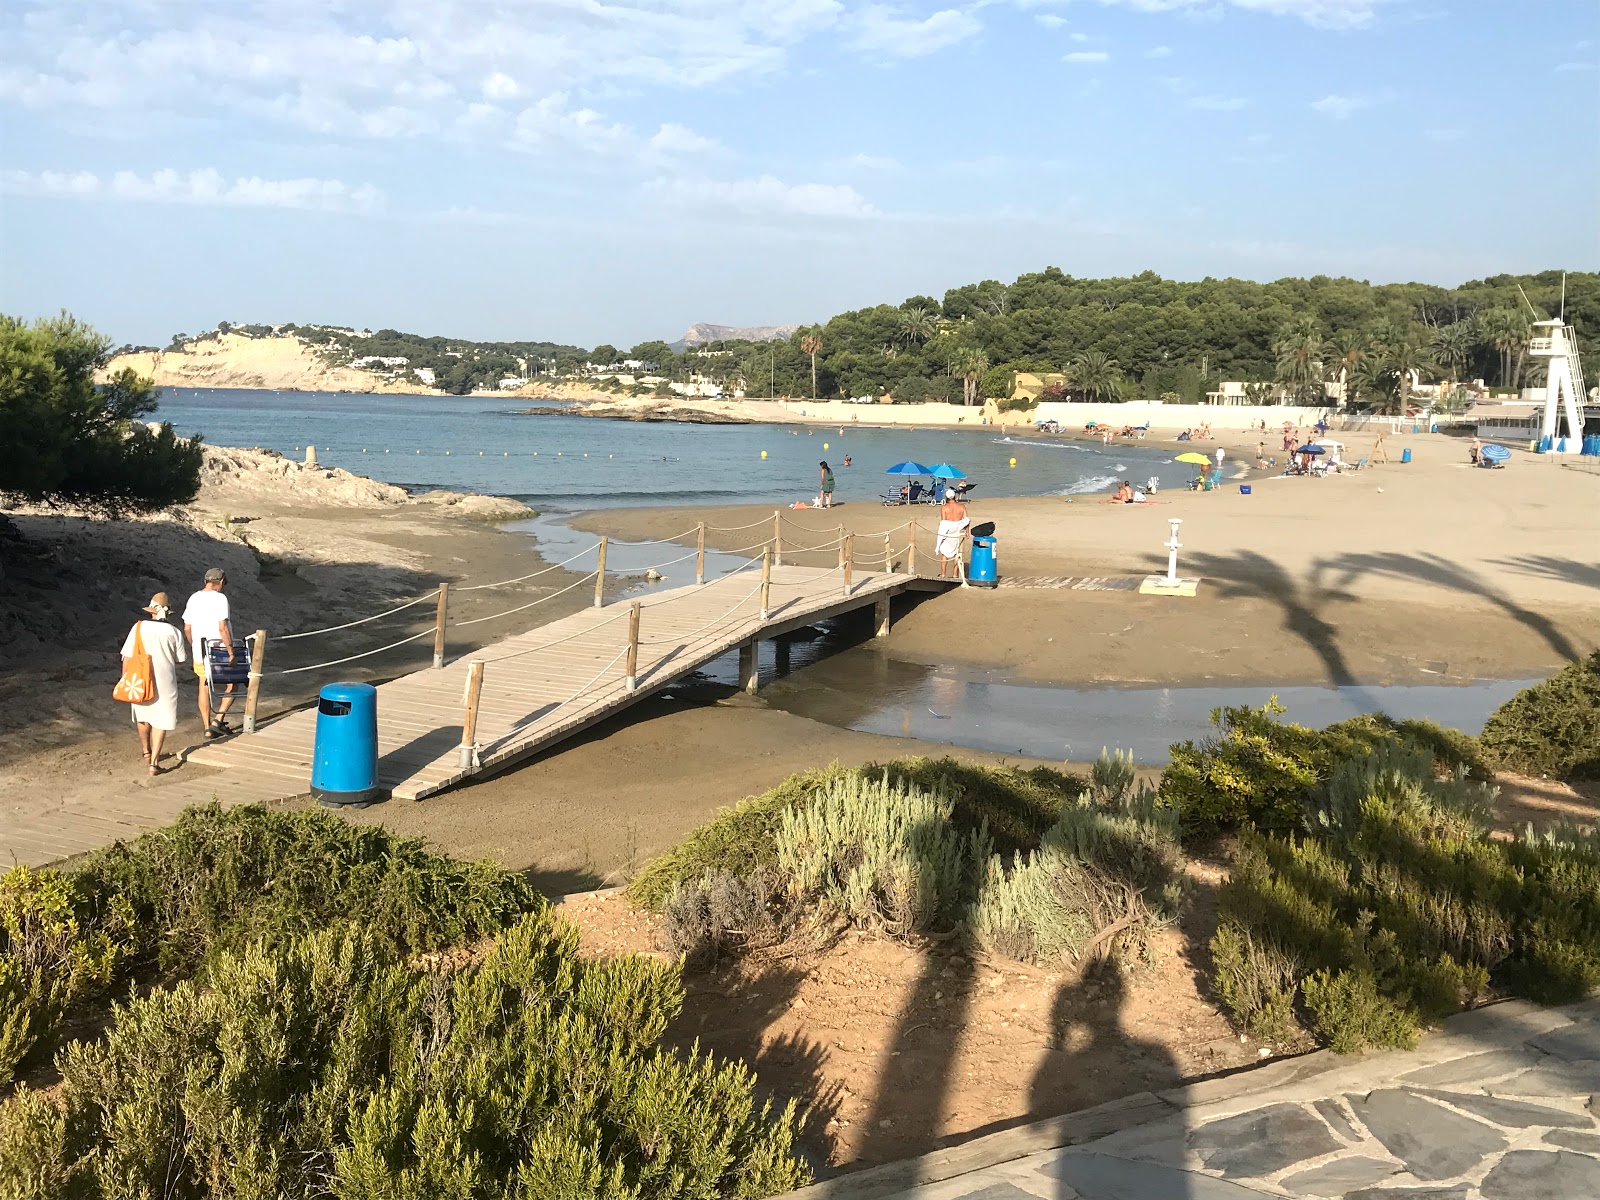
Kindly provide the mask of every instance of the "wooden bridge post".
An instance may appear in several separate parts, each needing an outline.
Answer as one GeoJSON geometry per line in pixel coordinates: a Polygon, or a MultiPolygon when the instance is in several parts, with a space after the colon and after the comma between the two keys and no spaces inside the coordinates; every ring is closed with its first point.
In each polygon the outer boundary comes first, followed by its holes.
{"type": "Polygon", "coordinates": [[[593,607],[599,608],[603,606],[605,576],[608,542],[608,537],[602,536],[599,541],[598,548],[598,556],[593,607]]]}
{"type": "Polygon", "coordinates": [[[843,592],[847,597],[850,593],[852,584],[853,564],[853,532],[845,535],[841,548],[843,572],[843,592]]]}
{"type": "Polygon", "coordinates": [[[442,669],[444,665],[445,647],[445,637],[448,597],[448,583],[441,583],[438,588],[438,594],[433,654],[433,669],[442,669]]]}
{"type": "Polygon", "coordinates": [[[916,549],[916,537],[917,527],[915,521],[908,522],[908,573],[913,576],[917,575],[916,549]]]}
{"type": "Polygon", "coordinates": [[[892,555],[892,551],[891,536],[889,532],[885,532],[884,537],[884,569],[885,573],[894,573],[895,567],[892,555]]]}
{"type": "Polygon", "coordinates": [[[634,601],[630,607],[629,620],[628,644],[626,660],[626,688],[631,692],[637,688],[637,662],[641,608],[640,602],[634,601]]]}
{"type": "Polygon", "coordinates": [[[748,694],[755,695],[759,689],[759,640],[752,639],[739,647],[739,681],[741,689],[748,694]]]}
{"type": "Polygon", "coordinates": [[[458,750],[458,768],[464,771],[472,771],[476,766],[476,728],[485,663],[481,660],[474,660],[469,664],[465,695],[465,705],[461,741],[458,750]]]}
{"type": "Polygon", "coordinates": [[[763,623],[768,620],[770,612],[770,595],[771,573],[773,561],[773,552],[770,546],[763,553],[761,586],[760,591],[760,618],[763,623]]]}
{"type": "Polygon", "coordinates": [[[882,638],[889,636],[891,624],[891,598],[886,594],[879,597],[875,603],[875,637],[882,638]]]}
{"type": "Polygon", "coordinates": [[[243,732],[247,734],[255,734],[261,680],[264,668],[264,661],[267,636],[265,630],[257,630],[253,635],[254,644],[251,654],[243,719],[243,732]]]}
{"type": "Polygon", "coordinates": [[[776,564],[782,566],[781,535],[781,510],[773,510],[773,525],[772,542],[776,564]]]}
{"type": "Polygon", "coordinates": [[[697,541],[696,572],[696,584],[703,584],[705,580],[705,523],[701,522],[698,526],[697,541]]]}

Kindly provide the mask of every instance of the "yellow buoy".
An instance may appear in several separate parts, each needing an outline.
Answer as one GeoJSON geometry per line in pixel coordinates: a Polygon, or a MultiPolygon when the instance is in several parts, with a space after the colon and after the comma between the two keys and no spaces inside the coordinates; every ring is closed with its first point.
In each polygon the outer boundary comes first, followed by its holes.
{"type": "Polygon", "coordinates": [[[390,449],[385,448],[385,453],[387,454],[391,452],[390,449]]]}
{"type": "Polygon", "coordinates": [[[446,452],[445,450],[445,455],[448,456],[452,453],[448,449],[446,452]]]}
{"type": "Polygon", "coordinates": [[[1009,461],[1009,465],[1012,467],[1016,467],[1017,460],[1013,456],[1009,461]]]}
{"type": "Polygon", "coordinates": [[[361,452],[363,453],[367,453],[367,448],[363,447],[361,452]]]}
{"type": "Polygon", "coordinates": [[[508,456],[508,452],[503,452],[503,456],[508,456]]]}
{"type": "Polygon", "coordinates": [[[829,443],[825,442],[823,448],[825,451],[829,449],[829,443]]]}
{"type": "Polygon", "coordinates": [[[480,450],[479,454],[480,456],[484,456],[484,452],[480,450]]]}
{"type": "Polygon", "coordinates": [[[768,452],[764,450],[760,452],[760,456],[763,460],[768,458],[768,452]]]}
{"type": "Polygon", "coordinates": [[[419,448],[415,453],[419,455],[423,452],[419,448]]]}
{"type": "Polygon", "coordinates": [[[589,456],[587,452],[586,451],[583,455],[583,457],[587,457],[589,456]]]}
{"type": "Polygon", "coordinates": [[[614,459],[614,454],[608,454],[608,459],[614,459]]]}

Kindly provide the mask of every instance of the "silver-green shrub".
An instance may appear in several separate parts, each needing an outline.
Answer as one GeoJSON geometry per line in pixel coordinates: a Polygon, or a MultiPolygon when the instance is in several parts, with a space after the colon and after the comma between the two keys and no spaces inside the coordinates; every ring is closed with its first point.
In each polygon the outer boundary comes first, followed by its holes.
{"type": "Polygon", "coordinates": [[[849,776],[832,780],[809,804],[784,812],[776,832],[777,861],[797,902],[815,904],[823,912],[899,937],[951,931],[959,925],[975,894],[980,871],[993,852],[985,824],[965,836],[951,824],[952,801],[942,793],[890,782],[887,772],[878,780],[849,776]]]}

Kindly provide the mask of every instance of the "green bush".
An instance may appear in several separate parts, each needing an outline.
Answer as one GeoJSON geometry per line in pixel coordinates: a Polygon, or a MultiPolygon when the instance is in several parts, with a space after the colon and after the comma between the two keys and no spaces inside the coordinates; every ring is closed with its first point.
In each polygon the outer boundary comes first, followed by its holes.
{"type": "Polygon", "coordinates": [[[1600,649],[1584,660],[1572,663],[1551,678],[1520,692],[1491,715],[1479,740],[1486,752],[1503,768],[1523,774],[1573,780],[1600,778],[1600,649]]]}
{"type": "Polygon", "coordinates": [[[71,876],[19,866],[0,876],[0,1088],[10,1082],[18,1068],[36,1047],[52,1045],[62,1017],[75,1005],[106,990],[131,950],[131,911],[118,897],[100,915],[93,912],[87,896],[71,876]]]}
{"type": "Polygon", "coordinates": [[[1409,1049],[1414,1047],[1420,1035],[1415,1013],[1380,993],[1376,979],[1371,973],[1344,970],[1336,972],[1322,970],[1307,978],[1302,985],[1305,1004],[1319,1033],[1330,1048],[1341,1054],[1358,1052],[1369,1046],[1385,1046],[1409,1049]]]}
{"type": "Polygon", "coordinates": [[[285,813],[247,805],[225,810],[213,805],[186,810],[173,825],[97,852],[70,874],[15,868],[0,876],[0,1088],[6,1084],[26,1055],[52,1049],[63,1016],[96,997],[137,961],[153,960],[157,976],[168,981],[186,976],[212,955],[260,940],[277,941],[344,922],[364,926],[402,955],[465,944],[497,932],[522,914],[545,904],[523,877],[486,862],[466,864],[425,852],[420,841],[396,838],[379,827],[358,827],[321,810],[285,813]]]}
{"type": "Polygon", "coordinates": [[[0,1196],[78,1195],[90,1200],[123,1196],[336,1198],[455,1197],[760,1197],[808,1182],[794,1151],[795,1110],[759,1102],[747,1067],[662,1050],[656,1043],[683,1000],[675,970],[640,958],[584,961],[574,932],[543,911],[514,924],[483,959],[447,976],[404,964],[387,938],[349,927],[218,953],[200,976],[120,1006],[102,1042],[71,1045],[61,1056],[63,1117],[27,1093],[0,1106],[0,1196]]]}
{"type": "Polygon", "coordinates": [[[964,834],[951,820],[953,805],[943,794],[889,781],[887,770],[876,781],[852,774],[835,780],[808,804],[785,811],[776,834],[777,861],[797,901],[865,927],[884,930],[897,937],[952,931],[957,928],[975,896],[980,876],[993,848],[985,826],[964,834]]]}
{"type": "Polygon", "coordinates": [[[256,805],[224,809],[215,804],[186,810],[174,824],[94,854],[77,875],[95,896],[123,896],[132,907],[143,952],[155,953],[163,970],[182,971],[212,953],[260,939],[276,940],[346,921],[375,929],[403,954],[462,944],[492,933],[544,902],[523,877],[489,862],[464,863],[427,852],[420,840],[396,837],[380,826],[357,826],[321,809],[279,813],[256,805]]]}
{"type": "Polygon", "coordinates": [[[889,782],[945,795],[952,803],[952,821],[965,832],[986,826],[997,850],[1007,853],[1035,848],[1065,805],[1073,801],[1085,785],[1080,777],[1050,769],[979,765],[952,759],[907,758],[850,770],[837,764],[790,777],[769,792],[748,799],[724,811],[677,846],[648,863],[628,887],[629,898],[639,906],[660,912],[676,886],[696,884],[708,874],[725,873],[748,877],[757,867],[775,865],[775,834],[784,813],[811,800],[837,780],[853,776],[867,778],[888,773],[889,782]]]}
{"type": "Polygon", "coordinates": [[[1040,965],[1064,965],[1094,953],[1127,958],[1144,950],[1149,933],[1176,915],[1183,868],[1175,811],[1157,804],[1155,794],[1146,789],[1133,790],[1131,762],[1103,756],[1094,773],[1095,785],[1076,803],[1064,809],[1037,852],[1018,859],[1007,874],[999,858],[990,859],[980,897],[968,922],[974,941],[993,952],[1040,965]]]}

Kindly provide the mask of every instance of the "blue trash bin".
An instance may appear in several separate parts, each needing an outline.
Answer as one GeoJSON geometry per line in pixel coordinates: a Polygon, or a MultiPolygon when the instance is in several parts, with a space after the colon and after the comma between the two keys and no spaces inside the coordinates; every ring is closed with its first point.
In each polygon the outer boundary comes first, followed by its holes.
{"type": "Polygon", "coordinates": [[[1408,464],[1412,462],[1412,450],[1409,448],[1402,449],[1401,463],[1408,464]]]}
{"type": "Polygon", "coordinates": [[[376,689],[372,685],[357,683],[338,683],[325,686],[320,691],[315,730],[311,791],[324,805],[351,805],[364,807],[381,798],[377,767],[378,754],[376,689]]]}
{"type": "Polygon", "coordinates": [[[992,588],[997,586],[997,564],[995,546],[996,538],[992,535],[975,535],[972,539],[972,548],[967,573],[967,582],[973,586],[992,588]]]}

